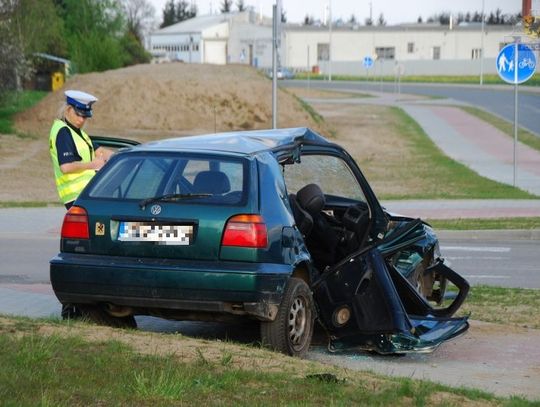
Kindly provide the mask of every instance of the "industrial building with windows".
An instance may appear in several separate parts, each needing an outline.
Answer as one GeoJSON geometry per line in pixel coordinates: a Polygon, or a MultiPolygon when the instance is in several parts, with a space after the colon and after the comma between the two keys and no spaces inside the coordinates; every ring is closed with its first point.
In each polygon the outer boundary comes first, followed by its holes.
{"type": "MultiPolygon", "coordinates": [[[[317,26],[290,24],[281,25],[279,40],[279,65],[297,71],[318,70],[323,73],[331,69],[334,74],[363,75],[368,73],[362,62],[367,55],[376,61],[371,68],[376,74],[391,75],[397,73],[409,75],[475,75],[482,69],[484,73],[496,73],[495,58],[503,45],[512,41],[517,29],[511,25],[482,25],[478,23],[447,25],[416,23],[391,26],[370,26],[348,25],[332,26],[331,30],[325,25],[317,26]]],[[[272,66],[272,19],[260,15],[250,11],[196,17],[153,32],[149,37],[148,48],[156,61],[181,61],[186,63],[237,64],[246,64],[259,68],[266,69],[272,66]]]]}

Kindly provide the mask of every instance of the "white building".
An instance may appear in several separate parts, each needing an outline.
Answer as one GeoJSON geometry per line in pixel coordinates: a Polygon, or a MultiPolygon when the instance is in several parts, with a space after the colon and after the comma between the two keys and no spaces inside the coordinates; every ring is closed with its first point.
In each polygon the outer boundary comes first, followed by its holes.
{"type": "MultiPolygon", "coordinates": [[[[450,27],[433,24],[406,24],[394,26],[349,26],[333,27],[331,33],[327,26],[307,26],[287,24],[282,26],[279,56],[280,64],[294,70],[306,70],[319,69],[324,72],[330,69],[336,74],[362,75],[368,72],[363,65],[364,58],[368,56],[376,60],[372,70],[379,74],[393,74],[398,70],[402,73],[414,75],[446,74],[451,75],[477,74],[482,63],[485,73],[496,73],[495,59],[503,44],[511,41],[513,27],[508,25],[486,26],[483,32],[480,23],[450,27]],[[331,54],[331,67],[328,61],[331,54]]],[[[157,59],[180,60],[185,62],[222,64],[231,63],[247,64],[261,68],[270,68],[272,61],[272,21],[268,18],[262,18],[252,11],[198,17],[158,30],[150,35],[149,50],[157,59]]]]}

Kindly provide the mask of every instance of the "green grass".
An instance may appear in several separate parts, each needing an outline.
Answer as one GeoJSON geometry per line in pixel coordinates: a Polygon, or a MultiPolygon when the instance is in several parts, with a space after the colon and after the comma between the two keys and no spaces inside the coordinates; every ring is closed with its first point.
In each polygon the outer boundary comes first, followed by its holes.
{"type": "Polygon", "coordinates": [[[16,131],[13,127],[13,116],[19,112],[23,111],[35,105],[48,94],[48,92],[42,91],[23,91],[21,92],[11,92],[7,94],[0,106],[0,134],[16,134],[16,131]]]}
{"type": "Polygon", "coordinates": [[[62,205],[58,202],[35,201],[0,201],[0,208],[10,208],[14,207],[25,208],[34,208],[41,207],[58,206],[62,205]]]}
{"type": "Polygon", "coordinates": [[[523,326],[536,329],[540,329],[540,290],[536,289],[506,288],[481,285],[471,287],[469,294],[464,304],[458,312],[463,315],[470,314],[472,319],[501,324],[523,326]]]}
{"type": "Polygon", "coordinates": [[[474,218],[472,219],[465,218],[457,219],[431,219],[425,220],[436,229],[443,230],[490,230],[513,229],[523,229],[527,230],[536,229],[540,229],[540,217],[517,217],[512,218],[479,219],[474,218]]]}
{"type": "Polygon", "coordinates": [[[390,111],[396,118],[395,130],[408,140],[409,145],[413,158],[411,162],[405,163],[401,170],[395,169],[394,177],[403,177],[403,182],[412,183],[424,186],[415,192],[404,195],[389,193],[380,194],[380,199],[498,199],[511,199],[538,198],[533,195],[517,188],[482,177],[464,165],[448,157],[435,145],[416,121],[415,121],[400,108],[391,106],[390,111]]]}
{"type": "MultiPolygon", "coordinates": [[[[514,139],[514,124],[476,107],[459,106],[465,111],[489,123],[514,139]]],[[[540,152],[540,137],[528,131],[518,127],[518,140],[523,143],[540,152]]]]}
{"type": "MultiPolygon", "coordinates": [[[[444,75],[427,75],[423,76],[405,75],[400,78],[401,82],[414,83],[434,83],[457,84],[479,84],[480,80],[479,75],[456,76],[444,75]]],[[[375,73],[368,75],[332,75],[332,80],[341,81],[354,81],[395,82],[396,76],[380,76],[375,73]]],[[[308,77],[312,80],[326,80],[328,77],[324,74],[316,74],[304,72],[295,73],[294,79],[301,79],[306,80],[308,77]]],[[[483,76],[483,84],[508,84],[495,74],[487,74],[483,76]]],[[[540,74],[536,73],[531,79],[527,81],[524,85],[529,86],[540,86],[540,74]]]]}
{"type": "MultiPolygon", "coordinates": [[[[370,373],[338,371],[338,380],[320,380],[309,376],[328,371],[331,367],[313,364],[307,370],[304,364],[294,368],[295,373],[286,370],[270,372],[263,368],[238,368],[229,363],[186,361],[178,354],[160,356],[136,353],[130,346],[111,340],[90,342],[79,336],[42,335],[26,331],[21,335],[14,335],[18,328],[0,326],[0,358],[2,365],[0,372],[0,397],[3,405],[85,406],[90,405],[108,406],[125,405],[151,406],[190,405],[211,405],[267,406],[286,405],[297,406],[320,405],[461,405],[468,402],[493,403],[499,405],[528,405],[527,401],[520,398],[502,399],[478,390],[453,388],[433,383],[405,378],[388,378],[370,373]]],[[[290,364],[300,362],[291,357],[290,364]]]]}

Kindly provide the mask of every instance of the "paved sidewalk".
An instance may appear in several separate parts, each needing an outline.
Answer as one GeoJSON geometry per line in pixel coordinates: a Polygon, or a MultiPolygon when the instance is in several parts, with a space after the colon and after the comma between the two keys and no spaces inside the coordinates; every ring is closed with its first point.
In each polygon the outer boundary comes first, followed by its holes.
{"type": "MultiPolygon", "coordinates": [[[[482,176],[506,184],[513,185],[514,174],[513,157],[514,144],[513,139],[488,123],[477,118],[456,107],[435,105],[409,104],[401,106],[424,130],[433,141],[451,158],[464,164],[482,176]]],[[[516,146],[516,186],[533,194],[540,196],[540,152],[518,142],[516,146]]]]}
{"type": "MultiPolygon", "coordinates": [[[[454,160],[462,163],[481,175],[487,178],[510,185],[514,184],[513,154],[514,148],[513,138],[505,134],[490,124],[469,114],[456,106],[468,104],[451,99],[426,99],[416,95],[381,92],[361,91],[375,97],[370,98],[339,98],[333,99],[305,98],[308,102],[313,103],[399,106],[417,122],[438,147],[454,160]]],[[[518,141],[516,148],[516,186],[540,197],[540,153],[518,141]]],[[[343,89],[330,89],[337,92],[343,92],[343,89]]]]}

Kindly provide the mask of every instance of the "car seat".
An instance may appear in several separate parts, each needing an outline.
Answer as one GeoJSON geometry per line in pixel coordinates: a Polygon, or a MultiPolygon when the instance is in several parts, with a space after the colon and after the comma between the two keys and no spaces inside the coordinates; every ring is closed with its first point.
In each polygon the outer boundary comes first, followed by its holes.
{"type": "Polygon", "coordinates": [[[196,176],[193,183],[193,189],[195,193],[203,193],[215,195],[225,194],[225,193],[229,192],[231,187],[229,179],[226,174],[220,171],[200,171],[196,176]]]}
{"type": "Polygon", "coordinates": [[[303,234],[309,251],[316,266],[321,270],[327,266],[335,263],[336,257],[336,250],[339,242],[339,238],[323,212],[326,202],[324,194],[321,189],[317,184],[308,184],[299,190],[295,196],[295,200],[300,208],[309,215],[307,217],[303,213],[301,219],[297,220],[296,216],[297,225],[303,234]],[[311,223],[309,229],[308,233],[302,232],[303,223],[311,223]]]}

